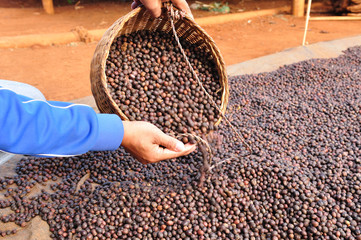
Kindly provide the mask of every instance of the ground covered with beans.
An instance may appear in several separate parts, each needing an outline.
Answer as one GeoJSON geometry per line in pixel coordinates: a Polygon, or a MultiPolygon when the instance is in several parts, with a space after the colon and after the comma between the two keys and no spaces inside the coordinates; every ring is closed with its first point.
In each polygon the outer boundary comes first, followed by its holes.
{"type": "MultiPolygon", "coordinates": [[[[361,47],[354,47],[345,51],[343,55],[333,59],[316,59],[285,66],[274,72],[240,76],[230,79],[230,98],[227,115],[254,150],[250,155],[224,122],[212,138],[213,158],[211,168],[203,184],[199,186],[200,170],[202,163],[202,155],[199,151],[188,156],[151,165],[141,165],[121,149],[114,152],[95,152],[76,157],[48,159],[30,158],[22,159],[16,168],[17,176],[0,179],[0,192],[4,195],[0,201],[0,209],[10,208],[13,212],[0,216],[2,226],[14,221],[18,226],[26,226],[31,219],[38,215],[49,224],[52,239],[357,239],[361,238],[361,47]],[[52,190],[45,190],[37,195],[29,196],[28,192],[37,184],[50,184],[52,190]]],[[[17,234],[9,230],[3,230],[0,235],[17,234]]]]}

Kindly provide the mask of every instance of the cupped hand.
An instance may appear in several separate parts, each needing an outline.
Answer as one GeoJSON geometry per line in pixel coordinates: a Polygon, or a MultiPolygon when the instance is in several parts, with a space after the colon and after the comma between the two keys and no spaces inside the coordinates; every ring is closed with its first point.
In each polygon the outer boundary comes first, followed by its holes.
{"type": "MultiPolygon", "coordinates": [[[[162,14],[161,13],[162,2],[166,2],[169,0],[133,0],[133,2],[131,5],[132,9],[134,9],[138,7],[139,5],[143,4],[151,13],[154,17],[158,17],[162,14]]],[[[193,18],[190,8],[186,0],[171,0],[172,3],[177,7],[185,12],[191,17],[193,18]]]]}
{"type": "Polygon", "coordinates": [[[186,155],[192,152],[196,149],[196,144],[187,144],[185,145],[180,141],[172,137],[167,135],[154,125],[150,123],[141,121],[123,121],[124,131],[124,135],[123,140],[121,145],[130,153],[140,162],[144,164],[150,163],[154,163],[159,161],[178,157],[186,155]]]}

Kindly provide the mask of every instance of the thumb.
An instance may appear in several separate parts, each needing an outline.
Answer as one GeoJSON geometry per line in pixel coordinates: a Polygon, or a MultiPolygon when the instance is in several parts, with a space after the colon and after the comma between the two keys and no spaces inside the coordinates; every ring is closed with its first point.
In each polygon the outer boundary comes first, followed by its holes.
{"type": "Polygon", "coordinates": [[[175,138],[174,138],[163,133],[159,136],[159,140],[158,144],[170,150],[177,152],[181,152],[185,150],[185,147],[183,143],[175,138]]]}

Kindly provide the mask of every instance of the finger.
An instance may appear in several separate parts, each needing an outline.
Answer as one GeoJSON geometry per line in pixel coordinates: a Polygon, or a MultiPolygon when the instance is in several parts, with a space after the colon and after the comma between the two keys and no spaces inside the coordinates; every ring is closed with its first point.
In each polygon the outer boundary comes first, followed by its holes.
{"type": "Polygon", "coordinates": [[[180,9],[184,11],[192,18],[193,18],[193,16],[191,12],[191,10],[187,2],[185,1],[187,0],[172,0],[173,4],[180,9]]]}
{"type": "Polygon", "coordinates": [[[138,161],[143,164],[145,165],[151,163],[150,161],[142,159],[143,158],[139,158],[135,157],[137,160],[138,161]]]}
{"type": "Polygon", "coordinates": [[[141,0],[141,1],[145,7],[149,10],[153,17],[159,17],[161,14],[161,1],[159,0],[141,0]]]}
{"type": "Polygon", "coordinates": [[[183,143],[175,138],[172,137],[162,132],[159,132],[156,139],[155,144],[161,145],[167,149],[177,152],[181,152],[184,151],[185,147],[183,143]]]}
{"type": "Polygon", "coordinates": [[[183,151],[179,152],[178,152],[165,148],[158,147],[158,153],[156,159],[156,161],[161,161],[163,160],[175,158],[187,155],[194,151],[196,148],[196,144],[186,144],[183,151]]]}
{"type": "Polygon", "coordinates": [[[142,3],[138,0],[134,0],[132,4],[131,3],[131,8],[134,9],[141,5],[142,3]]]}

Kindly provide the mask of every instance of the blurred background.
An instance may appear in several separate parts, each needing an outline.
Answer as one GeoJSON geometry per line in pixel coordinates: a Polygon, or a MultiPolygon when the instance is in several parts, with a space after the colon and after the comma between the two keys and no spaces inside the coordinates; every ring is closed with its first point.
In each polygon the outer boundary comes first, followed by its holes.
{"type": "MultiPolygon", "coordinates": [[[[0,0],[0,79],[14,80],[30,84],[40,89],[48,100],[70,101],[91,95],[89,75],[90,64],[96,45],[102,34],[116,20],[130,11],[130,1],[109,0],[105,1],[97,0],[0,0]]],[[[286,0],[232,0],[223,2],[205,1],[188,1],[196,20],[211,35],[217,44],[228,66],[234,64],[302,45],[302,40],[305,27],[305,15],[307,2],[286,0]]],[[[356,20],[361,11],[361,0],[323,0],[312,2],[311,16],[324,19],[310,22],[307,33],[307,44],[337,39],[361,34],[361,25],[360,20],[356,20]],[[349,21],[348,17],[355,17],[354,21],[349,21]]]]}

